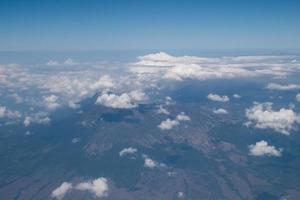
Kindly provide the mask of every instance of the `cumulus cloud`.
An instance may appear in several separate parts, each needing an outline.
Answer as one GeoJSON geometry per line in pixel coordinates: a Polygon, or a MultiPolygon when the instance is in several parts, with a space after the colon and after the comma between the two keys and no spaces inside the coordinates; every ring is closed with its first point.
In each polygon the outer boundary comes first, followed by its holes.
{"type": "Polygon", "coordinates": [[[213,110],[213,113],[218,114],[228,114],[228,111],[222,108],[217,109],[213,110]]]}
{"type": "Polygon", "coordinates": [[[176,119],[179,121],[187,121],[191,120],[189,116],[188,116],[183,112],[182,112],[176,116],[176,119]]]}
{"type": "Polygon", "coordinates": [[[6,108],[6,106],[0,106],[0,118],[7,118],[14,119],[19,118],[21,117],[21,113],[17,111],[12,111],[6,108]]]}
{"type": "Polygon", "coordinates": [[[188,117],[184,112],[181,112],[181,113],[177,115],[175,119],[169,119],[169,118],[161,122],[158,126],[161,130],[169,130],[179,125],[180,125],[180,121],[189,121],[190,119],[189,115],[188,117]]]}
{"type": "Polygon", "coordinates": [[[296,127],[293,127],[298,123],[300,123],[300,116],[291,109],[282,108],[277,111],[272,109],[272,103],[268,102],[267,103],[257,104],[252,107],[248,109],[246,109],[246,116],[249,120],[247,124],[253,124],[257,128],[263,129],[270,128],[276,131],[286,135],[289,135],[291,130],[292,130],[296,127]]]}
{"type": "Polygon", "coordinates": [[[196,79],[201,80],[225,78],[248,77],[268,75],[272,75],[276,77],[281,77],[285,76],[298,67],[297,63],[287,62],[293,57],[285,56],[248,56],[226,57],[210,58],[212,57],[184,56],[173,56],[163,52],[159,52],[138,57],[138,60],[132,67],[130,71],[140,75],[156,77],[162,77],[166,79],[178,80],[181,81],[187,79],[196,79]],[[287,61],[284,67],[275,61],[282,62],[283,59],[287,61]]]}
{"type": "Polygon", "coordinates": [[[230,100],[228,96],[221,96],[217,94],[214,94],[210,93],[207,97],[209,100],[221,102],[228,102],[230,100]]]}
{"type": "Polygon", "coordinates": [[[298,93],[295,98],[296,98],[296,101],[300,102],[300,93],[298,93]]]}
{"type": "Polygon", "coordinates": [[[109,94],[105,93],[99,96],[96,101],[96,104],[100,104],[105,106],[108,107],[124,109],[128,109],[132,108],[137,107],[139,102],[145,101],[147,98],[146,94],[140,91],[135,90],[128,93],[124,93],[120,95],[113,94],[109,94]]]}
{"type": "Polygon", "coordinates": [[[144,166],[148,168],[153,168],[157,167],[158,163],[157,165],[157,162],[149,158],[145,158],[144,162],[144,166]]]}
{"type": "Polygon", "coordinates": [[[27,127],[31,125],[32,123],[41,124],[45,125],[50,123],[51,120],[50,119],[47,115],[46,113],[37,113],[31,116],[26,116],[23,122],[24,126],[27,127]]]}
{"type": "Polygon", "coordinates": [[[59,187],[52,191],[51,195],[52,197],[60,200],[61,199],[69,192],[70,192],[73,190],[87,191],[92,193],[93,194],[97,197],[100,198],[108,196],[108,189],[109,191],[108,184],[108,180],[105,178],[101,177],[90,181],[86,181],[78,183],[76,186],[73,186],[72,183],[67,182],[63,182],[59,187]]]}
{"type": "Polygon", "coordinates": [[[95,195],[95,196],[99,198],[108,196],[108,189],[109,191],[108,185],[108,181],[106,178],[100,177],[100,178],[90,181],[82,182],[76,185],[75,188],[78,190],[84,191],[88,191],[95,195]]]}
{"type": "Polygon", "coordinates": [[[56,95],[51,95],[44,97],[44,100],[43,101],[45,105],[48,110],[54,110],[60,107],[60,104],[57,102],[58,98],[56,95]]]}
{"type": "Polygon", "coordinates": [[[261,141],[255,143],[257,144],[253,145],[249,145],[249,149],[250,153],[248,154],[255,156],[277,156],[277,157],[281,156],[282,149],[276,149],[276,147],[269,145],[268,144],[266,141],[263,140],[261,141]]]}
{"type": "Polygon", "coordinates": [[[163,121],[157,126],[162,130],[169,130],[176,126],[178,126],[180,124],[178,120],[175,120],[167,119],[163,121]]]}
{"type": "Polygon", "coordinates": [[[128,147],[130,148],[125,148],[120,151],[119,154],[120,157],[125,156],[123,155],[133,154],[137,152],[137,149],[136,148],[128,147]]]}
{"type": "Polygon", "coordinates": [[[300,89],[300,85],[294,84],[283,85],[275,83],[269,83],[266,88],[270,90],[281,90],[285,91],[290,90],[298,90],[300,89]]]}
{"type": "Polygon", "coordinates": [[[63,182],[59,187],[52,191],[51,195],[52,197],[60,200],[61,199],[69,192],[70,192],[73,187],[71,183],[67,182],[63,182]]]}
{"type": "Polygon", "coordinates": [[[168,115],[171,113],[169,111],[162,107],[164,106],[160,105],[157,111],[158,114],[163,114],[168,115]]]}

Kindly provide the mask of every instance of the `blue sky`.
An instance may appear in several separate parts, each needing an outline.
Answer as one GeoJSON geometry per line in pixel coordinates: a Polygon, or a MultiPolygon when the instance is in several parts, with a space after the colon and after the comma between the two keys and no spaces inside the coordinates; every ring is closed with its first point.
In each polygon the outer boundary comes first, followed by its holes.
{"type": "Polygon", "coordinates": [[[128,49],[242,49],[252,48],[275,49],[289,49],[300,48],[300,1],[283,0],[254,0],[250,1],[216,0],[181,1],[177,0],[170,1],[156,0],[122,0],[35,0],[20,1],[14,0],[2,0],[0,4],[0,50],[69,50],[128,49]]]}

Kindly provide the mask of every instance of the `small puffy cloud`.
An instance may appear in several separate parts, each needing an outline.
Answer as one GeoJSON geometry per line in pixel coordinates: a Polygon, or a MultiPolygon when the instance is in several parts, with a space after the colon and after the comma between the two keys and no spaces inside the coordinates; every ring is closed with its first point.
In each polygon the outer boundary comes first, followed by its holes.
{"type": "Polygon", "coordinates": [[[20,118],[21,116],[20,112],[16,111],[12,111],[6,108],[6,106],[0,106],[0,118],[8,118],[13,119],[20,118]]]}
{"type": "Polygon", "coordinates": [[[266,88],[270,90],[281,90],[285,91],[290,90],[298,90],[300,89],[300,85],[294,84],[283,85],[275,83],[269,83],[266,88]]]}
{"type": "Polygon", "coordinates": [[[187,116],[184,112],[180,112],[182,113],[178,114],[174,120],[170,119],[169,118],[161,122],[158,126],[161,130],[169,130],[176,126],[180,125],[180,121],[189,121],[191,120],[189,116],[187,116]]]}
{"type": "Polygon", "coordinates": [[[228,102],[230,100],[228,96],[221,96],[217,94],[214,94],[210,93],[207,97],[209,100],[221,102],[228,102]]]}
{"type": "Polygon", "coordinates": [[[61,199],[66,195],[66,193],[70,192],[73,187],[71,183],[67,182],[63,182],[59,187],[52,191],[51,195],[52,197],[60,200],[61,199]]]}
{"type": "Polygon", "coordinates": [[[23,122],[24,126],[27,127],[31,125],[33,123],[39,124],[43,124],[45,125],[50,123],[50,118],[46,115],[44,114],[46,113],[37,113],[32,116],[26,116],[23,122]]]}
{"type": "Polygon", "coordinates": [[[116,83],[114,81],[111,77],[112,76],[106,75],[101,76],[96,82],[95,82],[90,86],[93,91],[95,91],[103,89],[112,89],[116,87],[116,83]]]}
{"type": "Polygon", "coordinates": [[[258,128],[263,129],[270,128],[275,130],[276,131],[286,135],[289,135],[291,130],[295,128],[293,127],[298,123],[300,123],[300,116],[291,109],[281,108],[280,110],[276,111],[272,109],[272,103],[268,102],[267,103],[257,104],[252,107],[248,109],[246,109],[246,117],[247,117],[249,121],[247,123],[248,125],[253,124],[258,128]]]}
{"type": "Polygon", "coordinates": [[[157,167],[158,165],[159,164],[155,161],[147,157],[144,159],[144,166],[148,168],[152,168],[150,169],[157,167]]]}
{"type": "Polygon", "coordinates": [[[75,189],[83,191],[88,191],[95,195],[95,196],[99,198],[108,196],[108,189],[109,191],[108,185],[108,181],[106,178],[100,177],[100,178],[90,181],[82,182],[76,185],[75,189]]]}
{"type": "Polygon", "coordinates": [[[188,116],[183,112],[182,112],[176,116],[176,119],[179,121],[190,121],[191,120],[189,116],[188,116]]]}
{"type": "Polygon", "coordinates": [[[248,154],[255,156],[277,156],[277,157],[281,156],[282,149],[276,149],[274,146],[268,145],[269,144],[265,141],[264,140],[260,141],[255,143],[257,144],[253,145],[249,145],[249,149],[250,153],[248,154]]]}
{"type": "Polygon", "coordinates": [[[237,98],[241,98],[242,97],[238,94],[234,94],[233,97],[239,99],[237,98]]]}
{"type": "Polygon", "coordinates": [[[157,126],[162,130],[169,130],[176,126],[178,126],[180,124],[178,120],[175,120],[167,119],[163,121],[157,126]]]}
{"type": "Polygon", "coordinates": [[[122,95],[111,94],[107,94],[105,93],[98,97],[96,101],[96,104],[100,104],[105,106],[108,107],[126,109],[133,108],[137,106],[131,102],[131,100],[130,96],[126,93],[120,94],[122,95]]]}
{"type": "Polygon", "coordinates": [[[222,108],[218,108],[220,109],[213,110],[213,113],[218,114],[228,114],[228,111],[222,108]]]}
{"type": "Polygon", "coordinates": [[[108,107],[125,109],[129,109],[132,108],[137,107],[137,103],[142,102],[140,101],[145,101],[147,98],[146,94],[140,91],[134,90],[136,91],[132,91],[129,93],[124,93],[120,95],[113,94],[109,94],[105,93],[98,97],[96,101],[96,104],[100,104],[105,106],[108,107]]]}
{"type": "Polygon", "coordinates": [[[295,98],[296,98],[296,101],[300,102],[300,93],[298,93],[295,98]]]}
{"type": "Polygon", "coordinates": [[[163,114],[168,115],[171,113],[169,111],[162,107],[164,106],[160,105],[157,111],[158,114],[163,114]]]}
{"type": "Polygon", "coordinates": [[[55,95],[52,95],[44,97],[44,101],[43,99],[44,104],[48,110],[54,110],[60,107],[60,105],[61,104],[57,103],[58,97],[55,95]]]}
{"type": "Polygon", "coordinates": [[[120,157],[125,156],[123,155],[133,154],[137,152],[137,149],[136,148],[128,147],[130,148],[125,148],[120,151],[119,154],[120,157]]]}

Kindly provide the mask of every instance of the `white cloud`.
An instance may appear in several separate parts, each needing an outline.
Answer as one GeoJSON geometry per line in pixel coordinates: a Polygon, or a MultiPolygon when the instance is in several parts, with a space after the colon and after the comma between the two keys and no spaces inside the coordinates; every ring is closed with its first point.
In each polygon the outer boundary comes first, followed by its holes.
{"type": "Polygon", "coordinates": [[[0,118],[7,118],[14,119],[19,118],[21,117],[21,113],[17,111],[12,111],[8,109],[4,106],[0,106],[0,118]]]}
{"type": "Polygon", "coordinates": [[[228,111],[222,108],[220,108],[216,110],[213,110],[213,113],[218,114],[228,114],[228,111]]]}
{"type": "Polygon", "coordinates": [[[47,115],[46,113],[37,113],[31,116],[26,116],[23,122],[25,127],[27,127],[31,125],[33,123],[41,124],[45,125],[50,123],[50,119],[47,115]]]}
{"type": "Polygon", "coordinates": [[[207,97],[209,100],[221,102],[228,102],[230,100],[228,96],[221,96],[217,94],[214,94],[210,93],[207,97]]]}
{"type": "Polygon", "coordinates": [[[184,198],[184,193],[182,192],[178,192],[177,195],[178,198],[180,199],[184,198]]]}
{"type": "Polygon", "coordinates": [[[288,135],[290,134],[290,131],[294,129],[295,124],[300,123],[300,116],[292,110],[291,109],[281,108],[280,110],[276,111],[272,109],[272,103],[268,102],[266,103],[254,105],[254,106],[246,110],[246,117],[249,119],[248,124],[250,124],[254,123],[255,127],[262,129],[270,128],[274,130],[283,134],[288,135]]]}
{"type": "Polygon", "coordinates": [[[297,101],[300,102],[300,93],[298,93],[295,98],[296,98],[297,101]]]}
{"type": "Polygon", "coordinates": [[[249,148],[250,153],[248,154],[255,156],[281,156],[282,149],[277,149],[273,146],[269,145],[268,144],[266,141],[262,140],[263,141],[256,142],[256,144],[254,145],[250,145],[249,148]]]}
{"type": "Polygon", "coordinates": [[[176,119],[179,121],[190,121],[191,120],[189,116],[188,116],[183,112],[182,112],[176,116],[176,119]]]}
{"type": "Polygon", "coordinates": [[[181,81],[187,79],[196,79],[200,80],[215,79],[233,78],[240,77],[249,77],[269,75],[277,77],[283,77],[292,72],[293,70],[298,69],[298,63],[287,62],[294,57],[288,56],[249,56],[227,57],[212,58],[210,57],[184,56],[173,56],[163,52],[159,52],[138,57],[138,61],[132,66],[131,71],[141,76],[152,76],[153,78],[157,78],[164,77],[162,78],[181,81]],[[284,67],[281,65],[282,59],[286,60],[284,67]]]}
{"type": "Polygon", "coordinates": [[[168,115],[171,113],[169,111],[162,107],[164,106],[160,105],[158,110],[157,111],[158,114],[163,114],[168,115]]]}
{"type": "Polygon", "coordinates": [[[158,126],[161,130],[169,130],[175,127],[176,126],[180,125],[180,121],[189,121],[190,119],[189,115],[188,117],[184,112],[180,112],[182,113],[178,114],[174,120],[169,119],[169,118],[161,122],[158,126]]]}
{"type": "Polygon", "coordinates": [[[135,90],[128,93],[124,93],[120,95],[113,94],[109,94],[105,93],[98,97],[96,101],[96,104],[100,104],[105,106],[108,107],[116,108],[127,109],[133,108],[138,106],[137,102],[138,103],[146,100],[147,98],[146,94],[140,91],[135,90]]]}
{"type": "Polygon", "coordinates": [[[178,120],[175,120],[167,119],[163,121],[157,126],[162,130],[169,130],[176,126],[178,126],[180,124],[178,120]]]}
{"type": "Polygon", "coordinates": [[[46,64],[46,66],[51,66],[55,67],[58,66],[71,65],[75,65],[79,64],[72,59],[71,58],[67,58],[65,61],[61,62],[54,60],[49,60],[46,64]]]}
{"type": "Polygon", "coordinates": [[[53,191],[52,192],[51,196],[54,198],[59,199],[59,200],[63,198],[64,197],[66,193],[70,192],[72,188],[72,184],[68,182],[63,182],[60,186],[53,191]]]}
{"type": "Polygon", "coordinates": [[[61,106],[58,102],[57,104],[58,97],[55,95],[50,95],[43,98],[45,99],[43,101],[45,105],[48,110],[54,110],[60,107],[61,106]]]}
{"type": "Polygon", "coordinates": [[[242,97],[238,94],[234,94],[233,97],[236,98],[240,98],[242,97]]]}
{"type": "Polygon", "coordinates": [[[285,91],[290,90],[298,90],[300,89],[300,85],[294,84],[283,85],[275,83],[269,83],[266,88],[270,90],[281,90],[285,91]]]}
{"type": "Polygon", "coordinates": [[[58,61],[53,60],[49,60],[46,64],[48,66],[59,66],[60,65],[58,61]]]}
{"type": "Polygon", "coordinates": [[[83,182],[79,183],[75,188],[78,190],[84,191],[88,191],[92,193],[97,197],[99,198],[108,196],[108,189],[109,191],[107,180],[106,178],[101,177],[99,178],[91,181],[83,182]]]}
{"type": "Polygon", "coordinates": [[[150,169],[157,167],[158,165],[159,164],[155,161],[147,157],[144,159],[144,166],[148,168],[152,168],[150,169]]]}
{"type": "Polygon", "coordinates": [[[136,148],[128,147],[130,148],[125,148],[120,151],[119,154],[120,157],[125,156],[123,155],[133,154],[137,152],[137,149],[136,148]]]}

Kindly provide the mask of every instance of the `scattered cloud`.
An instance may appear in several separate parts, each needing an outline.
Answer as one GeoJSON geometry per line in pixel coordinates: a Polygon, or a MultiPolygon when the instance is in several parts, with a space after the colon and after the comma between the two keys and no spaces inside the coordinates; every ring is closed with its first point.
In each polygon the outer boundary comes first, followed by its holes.
{"type": "Polygon", "coordinates": [[[210,93],[207,97],[209,100],[221,102],[228,102],[230,100],[228,96],[221,96],[217,94],[214,94],[210,93]]]}
{"type": "Polygon", "coordinates": [[[169,111],[162,107],[164,106],[160,105],[157,111],[158,114],[163,114],[168,115],[171,113],[169,111]]]}
{"type": "Polygon", "coordinates": [[[180,124],[178,120],[174,119],[176,120],[172,120],[168,118],[168,119],[165,120],[161,122],[158,126],[161,130],[169,130],[176,126],[178,126],[180,124]]]}
{"type": "Polygon", "coordinates": [[[82,182],[76,185],[75,188],[78,190],[84,191],[88,191],[95,195],[95,196],[99,198],[108,196],[108,181],[106,178],[100,177],[100,178],[90,181],[82,182]]]}
{"type": "Polygon", "coordinates": [[[63,182],[59,187],[52,191],[51,196],[54,198],[59,199],[59,200],[63,198],[66,194],[67,193],[71,191],[73,187],[71,183],[67,182],[63,182]]]}
{"type": "Polygon", "coordinates": [[[274,156],[278,157],[281,156],[282,149],[276,149],[276,147],[269,145],[268,144],[266,141],[263,140],[261,141],[255,143],[257,144],[253,145],[249,145],[249,149],[250,153],[248,154],[255,156],[274,156]]]}
{"type": "Polygon", "coordinates": [[[180,121],[189,121],[190,119],[189,115],[188,117],[184,112],[181,112],[181,113],[177,115],[175,119],[169,119],[169,118],[161,122],[158,126],[161,130],[169,130],[175,127],[176,126],[180,125],[180,121]]]}
{"type": "Polygon", "coordinates": [[[242,97],[238,94],[234,94],[233,97],[238,99],[242,97]]]}
{"type": "Polygon", "coordinates": [[[120,158],[121,157],[125,155],[137,153],[135,152],[139,151],[135,148],[129,147],[130,148],[126,148],[122,149],[119,153],[120,158]]]}
{"type": "Polygon", "coordinates": [[[27,127],[31,125],[33,123],[39,124],[43,124],[45,125],[50,123],[50,119],[47,115],[47,113],[37,113],[31,116],[26,116],[23,122],[25,127],[27,127]]]}
{"type": "Polygon", "coordinates": [[[108,184],[108,180],[105,178],[101,177],[90,181],[81,182],[79,183],[75,186],[71,185],[73,184],[68,182],[63,182],[59,187],[52,191],[51,196],[54,198],[61,200],[67,193],[72,191],[73,190],[88,191],[95,195],[96,197],[100,198],[108,196],[108,189],[109,191],[108,184]]]}
{"type": "Polygon", "coordinates": [[[218,114],[228,114],[228,111],[222,108],[218,108],[220,109],[213,110],[213,113],[218,114]]]}
{"type": "Polygon", "coordinates": [[[0,106],[0,118],[5,118],[14,119],[19,118],[21,117],[21,113],[17,111],[12,111],[6,108],[6,106],[0,106]]]}
{"type": "Polygon", "coordinates": [[[280,90],[284,91],[291,90],[298,90],[300,89],[300,85],[294,84],[283,85],[275,83],[269,83],[266,88],[270,90],[280,90]]]}
{"type": "Polygon", "coordinates": [[[296,98],[296,101],[300,102],[300,93],[298,93],[295,98],[296,98]]]}
{"type": "Polygon", "coordinates": [[[182,112],[176,116],[176,119],[179,121],[190,121],[191,120],[189,116],[188,116],[183,112],[182,112]]]}
{"type": "Polygon", "coordinates": [[[60,107],[61,106],[58,102],[57,104],[58,97],[55,95],[52,95],[44,97],[44,100],[43,101],[45,105],[48,110],[54,110],[60,107]]]}
{"type": "Polygon", "coordinates": [[[149,158],[145,158],[144,162],[144,166],[148,168],[152,168],[150,169],[157,167],[158,166],[157,162],[149,158]]]}
{"type": "Polygon", "coordinates": [[[253,124],[257,128],[263,129],[270,128],[276,131],[286,135],[289,135],[291,130],[293,130],[295,125],[300,122],[300,116],[291,109],[282,108],[277,111],[272,109],[272,103],[268,102],[267,103],[257,104],[252,107],[248,109],[246,109],[246,116],[249,120],[247,124],[249,125],[253,124]]]}
{"type": "Polygon", "coordinates": [[[128,93],[124,93],[120,95],[113,94],[109,94],[105,93],[99,96],[96,101],[96,104],[100,104],[105,106],[108,107],[124,109],[128,109],[132,108],[137,107],[139,102],[145,101],[147,98],[146,94],[140,91],[135,90],[128,93]]]}

